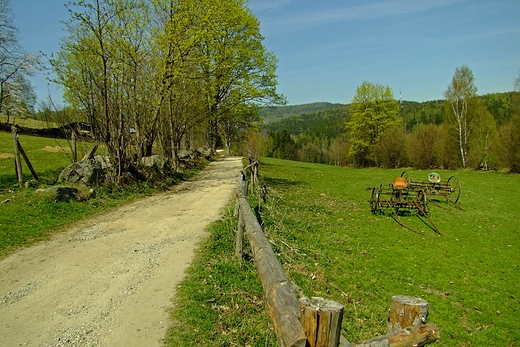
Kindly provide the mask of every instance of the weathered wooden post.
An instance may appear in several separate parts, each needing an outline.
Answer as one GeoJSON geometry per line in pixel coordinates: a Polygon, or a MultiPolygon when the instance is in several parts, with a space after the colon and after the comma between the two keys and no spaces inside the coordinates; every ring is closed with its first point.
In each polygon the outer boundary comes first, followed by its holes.
{"type": "Polygon", "coordinates": [[[387,322],[387,332],[389,333],[398,331],[406,328],[410,326],[418,326],[426,324],[428,315],[429,307],[428,302],[423,299],[409,296],[398,295],[396,296],[392,296],[391,305],[387,322]]]}
{"type": "Polygon", "coordinates": [[[14,149],[15,159],[15,163],[16,173],[18,181],[19,186],[22,187],[23,185],[23,176],[22,167],[19,148],[18,145],[18,130],[15,124],[11,126],[12,132],[14,149]]]}
{"type": "Polygon", "coordinates": [[[77,162],[77,149],[76,138],[76,134],[74,130],[74,128],[71,133],[72,150],[73,160],[75,162],[77,162]]]}
{"type": "Polygon", "coordinates": [[[39,180],[39,177],[33,167],[32,164],[29,159],[22,146],[19,141],[17,141],[18,149],[20,153],[24,159],[27,165],[33,176],[36,180],[39,180]]]}
{"type": "Polygon", "coordinates": [[[341,335],[341,326],[343,315],[343,306],[337,302],[317,297],[310,299],[305,297],[300,299],[300,321],[308,339],[307,347],[338,347],[341,335]]]}
{"type": "Polygon", "coordinates": [[[242,171],[239,176],[239,182],[237,192],[237,200],[234,214],[238,219],[238,226],[237,231],[235,252],[235,256],[240,260],[242,259],[243,251],[243,246],[244,226],[243,215],[240,211],[239,204],[239,197],[246,197],[248,192],[248,183],[245,175],[242,171]]]}

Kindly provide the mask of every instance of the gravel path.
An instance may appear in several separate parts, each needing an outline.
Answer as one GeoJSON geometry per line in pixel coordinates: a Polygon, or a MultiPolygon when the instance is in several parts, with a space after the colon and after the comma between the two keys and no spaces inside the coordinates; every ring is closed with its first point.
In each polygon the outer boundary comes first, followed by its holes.
{"type": "Polygon", "coordinates": [[[175,187],[171,191],[147,198],[94,218],[79,223],[66,232],[59,234],[52,240],[17,252],[0,261],[0,346],[160,346],[169,325],[168,311],[176,288],[197,249],[199,241],[206,236],[205,228],[219,217],[232,197],[242,165],[241,158],[235,157],[213,162],[202,172],[189,181],[175,187]]]}

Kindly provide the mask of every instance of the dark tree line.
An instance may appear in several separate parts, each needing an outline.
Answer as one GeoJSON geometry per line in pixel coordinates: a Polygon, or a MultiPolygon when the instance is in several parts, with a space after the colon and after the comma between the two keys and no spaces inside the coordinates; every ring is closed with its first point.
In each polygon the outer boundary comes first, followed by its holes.
{"type": "MultiPolygon", "coordinates": [[[[447,124],[450,108],[445,99],[420,103],[403,101],[399,113],[402,123],[388,128],[381,134],[380,140],[374,148],[375,159],[379,167],[406,167],[411,166],[422,169],[433,168],[455,168],[462,167],[457,143],[455,139],[454,129],[447,124]]],[[[264,138],[268,139],[263,155],[281,158],[336,165],[355,165],[353,159],[349,157],[350,135],[344,124],[350,120],[350,104],[325,110],[284,118],[280,121],[266,124],[263,128],[264,138]],[[284,156],[284,146],[289,146],[292,157],[284,156]],[[273,141],[281,137],[286,141],[273,141]]],[[[468,160],[468,167],[476,169],[491,169],[508,168],[514,172],[520,172],[520,92],[496,93],[474,97],[472,109],[482,115],[474,125],[468,160]]],[[[284,107],[278,109],[282,117],[284,107]]]]}

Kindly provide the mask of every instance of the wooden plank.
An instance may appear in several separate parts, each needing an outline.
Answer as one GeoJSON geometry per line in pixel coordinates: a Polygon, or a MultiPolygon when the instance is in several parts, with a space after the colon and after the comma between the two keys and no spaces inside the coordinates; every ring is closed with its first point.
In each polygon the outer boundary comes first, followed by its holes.
{"type": "Polygon", "coordinates": [[[283,347],[305,347],[307,340],[306,336],[299,319],[300,313],[300,306],[297,298],[294,292],[263,231],[256,219],[247,200],[241,194],[238,198],[240,213],[243,217],[244,224],[246,228],[246,233],[250,242],[257,270],[265,293],[267,304],[279,344],[283,347]]]}

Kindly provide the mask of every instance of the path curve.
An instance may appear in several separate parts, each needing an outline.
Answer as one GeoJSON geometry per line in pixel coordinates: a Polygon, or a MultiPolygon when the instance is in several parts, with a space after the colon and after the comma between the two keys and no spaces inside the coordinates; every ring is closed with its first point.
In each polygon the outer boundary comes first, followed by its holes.
{"type": "Polygon", "coordinates": [[[171,307],[171,299],[201,240],[206,237],[205,227],[219,218],[233,195],[242,163],[240,157],[229,157],[209,164],[207,168],[190,180],[174,187],[171,191],[140,200],[110,212],[79,223],[66,232],[58,235],[52,240],[17,252],[0,261],[0,346],[160,346],[169,325],[168,311],[171,307]]]}

